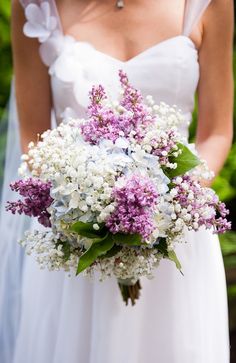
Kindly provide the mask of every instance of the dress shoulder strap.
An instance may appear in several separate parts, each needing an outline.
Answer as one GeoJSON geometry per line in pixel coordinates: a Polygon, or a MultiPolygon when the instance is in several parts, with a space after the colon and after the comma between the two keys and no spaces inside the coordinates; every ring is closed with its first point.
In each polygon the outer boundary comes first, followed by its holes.
{"type": "Polygon", "coordinates": [[[198,22],[211,1],[212,0],[186,0],[185,14],[184,17],[183,35],[190,36],[191,32],[194,27],[198,22]]]}

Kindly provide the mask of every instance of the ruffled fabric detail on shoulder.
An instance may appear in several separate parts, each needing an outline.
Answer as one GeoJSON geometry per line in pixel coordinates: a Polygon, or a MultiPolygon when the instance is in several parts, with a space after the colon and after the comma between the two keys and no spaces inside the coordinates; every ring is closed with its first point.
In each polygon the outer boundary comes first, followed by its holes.
{"type": "Polygon", "coordinates": [[[46,66],[50,67],[61,53],[63,51],[65,44],[66,43],[65,38],[59,31],[55,31],[47,40],[40,45],[39,50],[40,55],[43,62],[46,66]]]}
{"type": "Polygon", "coordinates": [[[112,88],[110,83],[112,82],[109,76],[108,68],[114,68],[114,64],[107,59],[104,63],[104,55],[99,52],[89,43],[77,40],[72,36],[63,34],[61,27],[60,20],[56,14],[55,10],[49,1],[36,2],[38,3],[28,3],[25,7],[25,16],[27,20],[24,26],[23,31],[25,35],[31,38],[36,38],[40,41],[39,51],[42,61],[49,68],[48,71],[51,77],[68,85],[71,89],[78,104],[87,104],[88,100],[88,94],[93,84],[102,82],[107,84],[108,88],[112,88]],[[96,67],[94,67],[94,58],[96,55],[96,67]],[[81,84],[84,84],[81,90],[81,84]]]}
{"type": "Polygon", "coordinates": [[[60,27],[59,20],[53,11],[51,7],[50,2],[44,1],[38,4],[34,3],[30,3],[25,6],[25,16],[27,20],[23,28],[23,33],[28,37],[33,38],[37,38],[41,44],[40,43],[39,52],[42,60],[44,64],[50,67],[57,58],[61,53],[64,47],[64,44],[67,42],[64,35],[63,35],[60,27]]]}
{"type": "Polygon", "coordinates": [[[45,1],[38,5],[33,3],[26,6],[25,11],[25,16],[27,20],[24,26],[23,31],[26,36],[33,38],[37,38],[42,43],[46,41],[53,33],[57,29],[58,21],[56,17],[51,14],[50,4],[45,1]]]}
{"type": "MultiPolygon", "coordinates": [[[[59,79],[64,82],[73,82],[82,75],[83,71],[86,68],[83,66],[88,66],[89,62],[89,59],[94,58],[94,48],[89,44],[85,42],[77,42],[74,38],[69,36],[65,36],[62,41],[61,46],[60,53],[55,60],[55,62],[50,66],[49,71],[49,75],[55,75],[59,79]]],[[[59,45],[58,40],[57,41],[57,45],[59,45]]]]}
{"type": "MultiPolygon", "coordinates": [[[[49,67],[49,74],[53,77],[71,87],[75,98],[78,104],[87,105],[88,99],[88,93],[94,84],[102,83],[107,85],[108,89],[111,88],[111,83],[115,81],[110,79],[109,72],[115,69],[113,62],[104,61],[104,57],[100,55],[92,45],[86,42],[79,41],[69,36],[64,36],[61,40],[60,47],[59,44],[59,39],[57,39],[57,45],[60,49],[59,53],[49,67]],[[94,58],[96,55],[96,67],[94,67],[94,58]],[[80,87],[82,83],[84,87],[80,87]]],[[[48,54],[46,49],[40,48],[45,51],[45,55],[48,54]]]]}

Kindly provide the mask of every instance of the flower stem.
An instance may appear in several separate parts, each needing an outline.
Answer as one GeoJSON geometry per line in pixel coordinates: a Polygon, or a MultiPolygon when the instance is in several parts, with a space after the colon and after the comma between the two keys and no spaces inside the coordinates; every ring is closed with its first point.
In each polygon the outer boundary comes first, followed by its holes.
{"type": "Polygon", "coordinates": [[[136,283],[132,285],[128,285],[119,280],[118,284],[120,289],[123,300],[126,304],[127,306],[130,298],[132,306],[134,306],[136,301],[137,300],[139,299],[141,287],[140,281],[138,279],[136,283]]]}

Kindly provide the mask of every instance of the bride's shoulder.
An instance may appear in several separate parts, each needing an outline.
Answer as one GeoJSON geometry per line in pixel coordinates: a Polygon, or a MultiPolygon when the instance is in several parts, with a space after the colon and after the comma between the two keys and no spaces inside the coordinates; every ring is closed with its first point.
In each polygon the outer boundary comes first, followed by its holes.
{"type": "Polygon", "coordinates": [[[25,21],[24,10],[21,1],[17,0],[11,0],[11,20],[12,28],[22,30],[25,21]]]}
{"type": "MultiPolygon", "coordinates": [[[[32,59],[36,60],[38,57],[39,44],[38,39],[33,39],[33,37],[29,37],[25,35],[24,28],[27,21],[25,13],[25,9],[22,6],[22,2],[18,0],[11,0],[11,34],[13,57],[15,62],[15,66],[21,63],[23,67],[27,69],[28,65],[32,63],[32,59]]],[[[28,0],[28,5],[30,2],[28,0]]]]}
{"type": "Polygon", "coordinates": [[[203,23],[204,27],[207,31],[210,27],[210,29],[218,29],[218,31],[224,29],[224,33],[228,28],[232,29],[234,22],[234,1],[232,0],[211,0],[206,12],[205,13],[203,17],[203,23]]]}
{"type": "Polygon", "coordinates": [[[232,62],[232,49],[234,30],[234,11],[233,0],[211,0],[211,1],[203,17],[203,32],[202,43],[200,49],[200,65],[207,68],[207,73],[210,77],[211,72],[216,72],[212,75],[212,79],[219,77],[219,73],[224,77],[224,70],[229,69],[232,62]]]}
{"type": "Polygon", "coordinates": [[[208,10],[206,13],[207,14],[214,13],[223,12],[223,13],[227,11],[232,11],[233,13],[234,4],[234,0],[211,0],[209,5],[208,10]]]}
{"type": "Polygon", "coordinates": [[[225,6],[229,5],[227,6],[233,5],[234,1],[235,0],[211,0],[211,4],[217,6],[225,6]]]}

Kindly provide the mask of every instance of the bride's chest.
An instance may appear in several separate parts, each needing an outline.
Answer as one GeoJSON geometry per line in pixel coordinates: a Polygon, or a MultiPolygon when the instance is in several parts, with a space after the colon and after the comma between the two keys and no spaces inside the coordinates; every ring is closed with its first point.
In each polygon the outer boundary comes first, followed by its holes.
{"type": "MultiPolygon", "coordinates": [[[[177,36],[157,44],[140,53],[136,56],[125,62],[119,60],[97,50],[89,44],[84,42],[79,42],[70,37],[65,37],[61,45],[60,49],[55,49],[55,59],[50,59],[49,73],[51,77],[52,94],[57,118],[61,118],[61,113],[67,108],[73,109],[78,116],[83,116],[85,110],[88,103],[88,92],[94,84],[101,84],[105,86],[110,97],[117,97],[119,88],[118,75],[118,70],[122,69],[127,73],[130,80],[135,87],[141,90],[144,95],[152,94],[156,102],[163,101],[170,104],[176,104],[185,112],[189,112],[193,104],[193,97],[198,83],[199,75],[198,53],[192,41],[187,36],[177,36]]],[[[53,52],[50,53],[53,58],[53,52]]],[[[48,53],[47,49],[44,54],[48,53]]]]}

